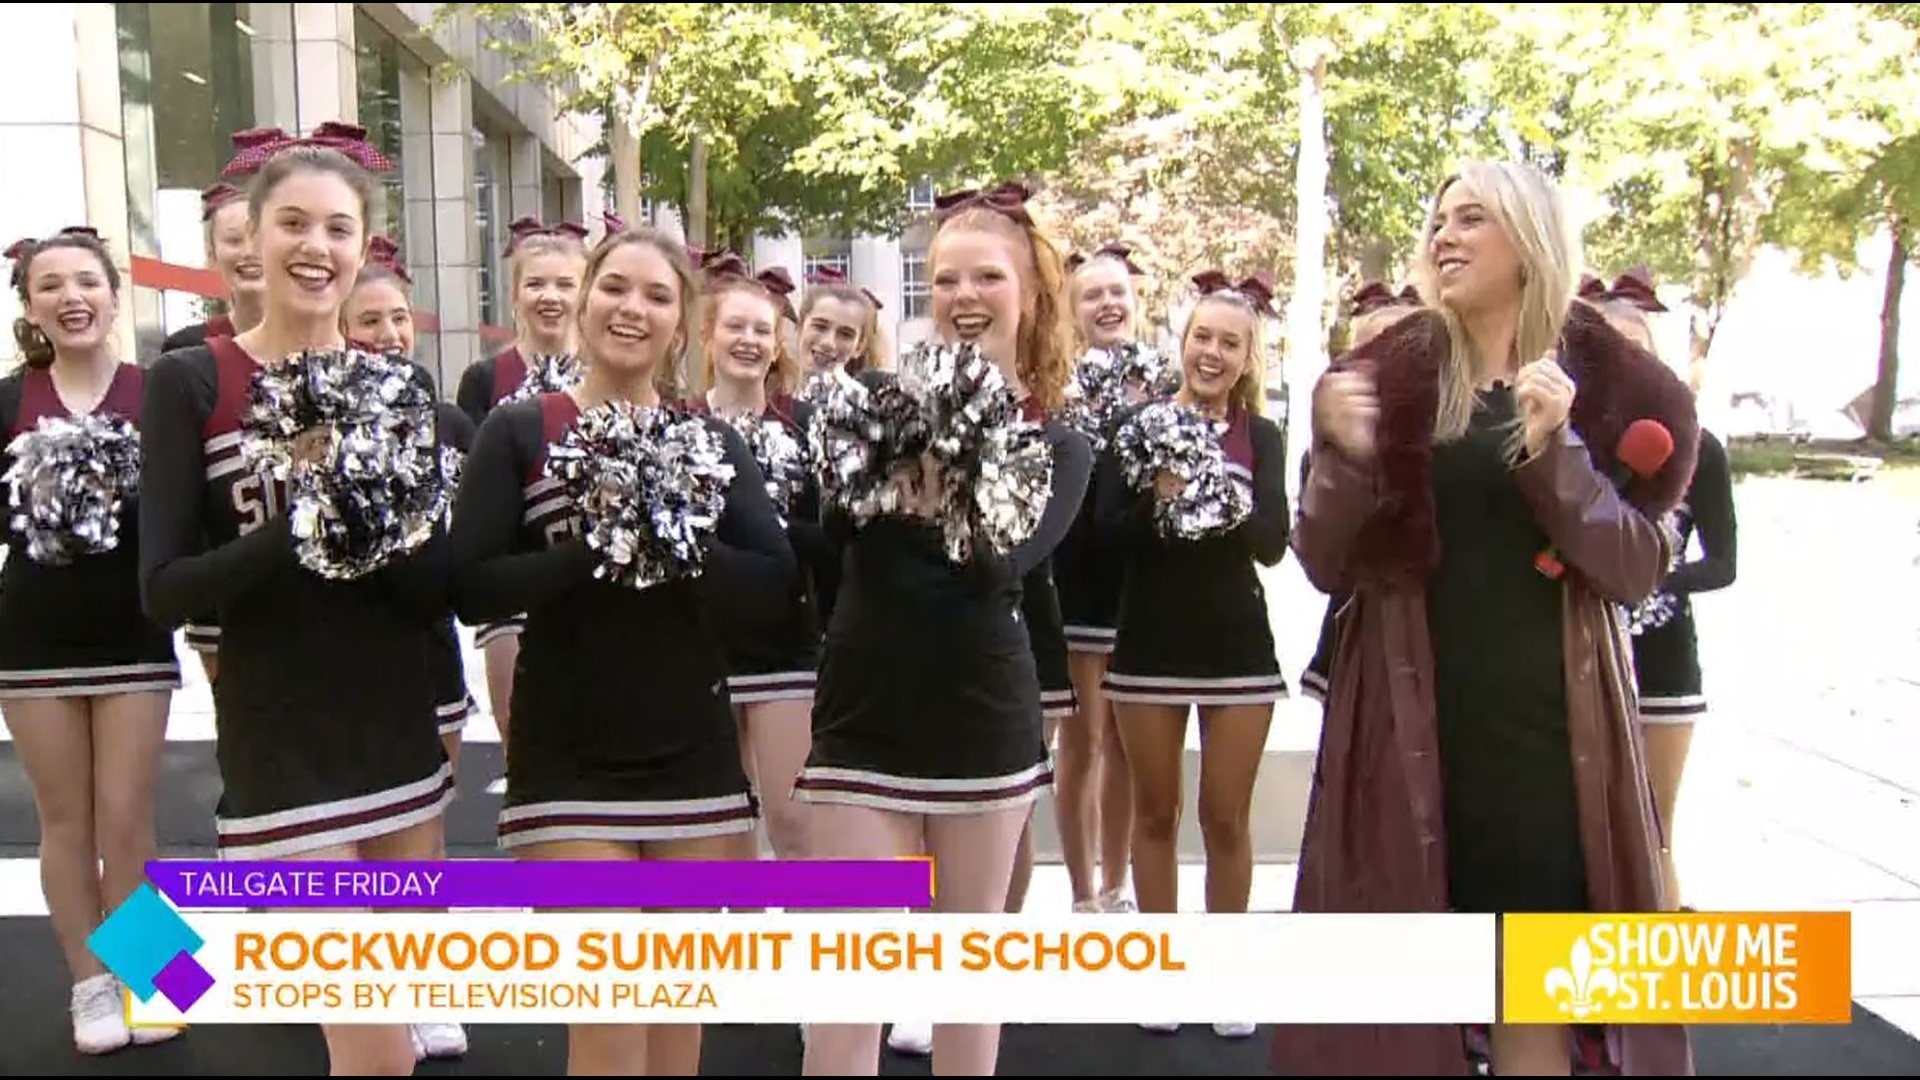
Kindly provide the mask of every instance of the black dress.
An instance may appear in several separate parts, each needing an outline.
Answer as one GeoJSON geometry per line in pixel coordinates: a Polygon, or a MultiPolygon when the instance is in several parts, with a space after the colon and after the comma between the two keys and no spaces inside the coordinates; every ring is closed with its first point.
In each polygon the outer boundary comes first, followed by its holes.
{"type": "MultiPolygon", "coordinates": [[[[163,342],[162,354],[204,344],[208,338],[237,336],[237,329],[228,315],[220,314],[204,322],[190,325],[169,335],[163,342]]],[[[220,630],[217,619],[211,612],[188,622],[184,627],[185,642],[191,650],[205,655],[214,656],[219,652],[220,630]]]]}
{"type": "Polygon", "coordinates": [[[581,513],[560,483],[545,476],[548,452],[577,422],[582,412],[570,394],[548,393],[499,407],[482,424],[461,481],[452,534],[456,609],[467,622],[481,622],[526,613],[511,702],[506,795],[497,825],[502,847],[568,840],[635,842],[682,840],[750,831],[756,816],[727,693],[725,656],[710,621],[711,611],[740,610],[744,597],[790,590],[795,562],[754,460],[736,431],[707,418],[736,473],[701,576],[636,589],[596,578],[597,558],[583,539],[581,513]]]}
{"type": "Polygon", "coordinates": [[[221,796],[215,813],[220,856],[229,859],[273,859],[377,837],[438,817],[454,792],[451,771],[433,722],[439,700],[423,626],[446,611],[446,535],[442,528],[420,549],[357,581],[332,581],[307,570],[296,558],[287,485],[248,468],[242,450],[242,418],[250,384],[260,366],[230,338],[212,337],[206,344],[163,355],[147,373],[143,411],[140,535],[143,588],[149,615],[169,626],[213,610],[221,627],[222,671],[214,689],[221,796]]]}
{"type": "Polygon", "coordinates": [[[1052,555],[1082,504],[1091,468],[1091,449],[1084,437],[1051,420],[1044,426],[1054,454],[1052,495],[1033,538],[1001,557],[981,547],[965,566],[949,562],[937,525],[894,515],[875,519],[855,532],[841,514],[828,513],[829,531],[845,544],[844,575],[827,636],[814,708],[812,752],[795,785],[795,799],[847,803],[906,813],[968,814],[1027,805],[1053,780],[1043,729],[1041,683],[1024,610],[1023,583],[1052,555]]]}
{"type": "MultiPolygon", "coordinates": [[[[6,560],[0,575],[0,700],[97,696],[174,690],[180,683],[180,671],[170,631],[147,616],[143,608],[139,579],[138,493],[132,493],[122,501],[115,547],[108,551],[80,556],[61,564],[45,564],[33,558],[27,538],[14,524],[11,511],[3,525],[6,560]]],[[[73,417],[57,392],[50,369],[30,366],[0,380],[0,428],[6,435],[0,446],[0,477],[12,469],[14,440],[36,430],[41,419],[73,417]]],[[[119,366],[94,414],[118,417],[137,427],[142,418],[143,369],[130,363],[119,366]]],[[[0,492],[11,498],[10,485],[0,485],[0,492]]]]}
{"type": "Polygon", "coordinates": [[[1645,723],[1691,723],[1707,712],[1691,595],[1726,587],[1735,577],[1737,533],[1730,468],[1724,446],[1703,429],[1697,468],[1685,501],[1671,515],[1667,524],[1675,535],[1675,568],[1655,593],[1626,616],[1632,634],[1641,720],[1645,723]],[[1686,562],[1684,555],[1697,534],[1705,557],[1686,562]]]}
{"type": "Polygon", "coordinates": [[[1435,701],[1444,791],[1449,886],[1454,910],[1477,913],[1584,911],[1588,906],[1572,761],[1563,655],[1563,585],[1539,573],[1533,559],[1549,543],[1502,452],[1517,413],[1510,388],[1481,394],[1469,432],[1458,441],[1434,447],[1433,481],[1441,557],[1429,583],[1429,623],[1435,669],[1435,701]]]}

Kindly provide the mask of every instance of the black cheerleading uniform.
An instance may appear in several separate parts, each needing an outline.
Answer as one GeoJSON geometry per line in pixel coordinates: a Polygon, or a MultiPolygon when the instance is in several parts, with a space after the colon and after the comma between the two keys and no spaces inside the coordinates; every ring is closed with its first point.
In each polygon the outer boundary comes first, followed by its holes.
{"type": "Polygon", "coordinates": [[[228,337],[160,357],[147,374],[143,421],[142,580],[148,613],[170,626],[212,608],[220,617],[223,666],[214,690],[218,761],[224,790],[215,813],[222,858],[276,858],[383,836],[441,815],[453,792],[452,773],[432,722],[438,695],[421,626],[447,608],[445,529],[441,526],[421,549],[355,581],[334,581],[309,571],[296,559],[286,484],[247,470],[241,449],[243,412],[258,363],[228,337]]]}
{"type": "Polygon", "coordinates": [[[1671,514],[1668,524],[1675,534],[1674,569],[1650,598],[1628,613],[1627,623],[1632,632],[1641,721],[1645,723],[1690,723],[1707,711],[1691,595],[1730,586],[1736,574],[1737,528],[1730,467],[1724,446],[1710,433],[1702,429],[1698,464],[1685,501],[1671,514]],[[1693,536],[1699,536],[1704,559],[1684,560],[1693,536]]]}
{"type": "MultiPolygon", "coordinates": [[[[465,369],[456,392],[456,404],[469,418],[476,432],[493,409],[518,391],[526,380],[529,367],[516,345],[465,369]]],[[[495,639],[522,633],[525,619],[519,614],[478,624],[475,629],[475,647],[484,650],[495,639]]]]}
{"type": "Polygon", "coordinates": [[[1090,483],[1083,504],[1053,561],[1065,639],[1071,652],[1105,655],[1112,652],[1116,630],[1121,578],[1121,564],[1097,527],[1097,484],[1090,483]]]}
{"type": "MultiPolygon", "coordinates": [[[[167,336],[163,342],[161,354],[202,345],[211,337],[234,337],[238,333],[235,325],[228,315],[217,315],[204,322],[189,325],[167,336]]],[[[195,651],[203,654],[218,655],[220,629],[216,618],[209,613],[191,620],[184,626],[184,637],[187,645],[195,651]]]]}
{"type": "MultiPolygon", "coordinates": [[[[1021,582],[1021,610],[1026,623],[1039,683],[1041,711],[1044,719],[1061,719],[1075,714],[1077,703],[1068,657],[1070,646],[1061,596],[1056,584],[1055,564],[1061,548],[1056,547],[1055,551],[1039,559],[1021,582]]],[[[1022,403],[1023,419],[1031,423],[1046,424],[1046,415],[1029,397],[1022,403]]],[[[1083,496],[1075,524],[1084,516],[1087,498],[1083,496]]],[[[1070,525],[1062,547],[1071,539],[1074,526],[1070,525]]],[[[1083,486],[1090,491],[1094,487],[1090,479],[1083,486]]],[[[1091,451],[1089,447],[1089,469],[1091,473],[1091,451]]]]}
{"type": "MultiPolygon", "coordinates": [[[[173,690],[180,685],[180,669],[169,630],[145,615],[139,587],[138,493],[123,495],[115,546],[110,551],[80,556],[65,565],[44,564],[31,557],[27,538],[8,517],[5,527],[6,561],[0,573],[0,700],[95,696],[173,690]]],[[[73,415],[59,397],[49,369],[28,366],[0,381],[0,424],[5,424],[6,442],[0,449],[0,476],[13,468],[12,440],[33,431],[42,418],[67,418],[73,415]]],[[[144,371],[136,365],[120,364],[94,414],[116,416],[138,426],[142,416],[144,371]]]]}
{"type": "MultiPolygon", "coordinates": [[[[429,654],[436,685],[436,714],[438,731],[444,736],[461,732],[479,706],[468,689],[463,652],[450,601],[447,610],[433,620],[429,630],[429,654]]],[[[440,402],[437,406],[440,442],[463,458],[471,452],[476,430],[465,412],[452,404],[440,402]]]]}
{"type": "Polygon", "coordinates": [[[1285,481],[1285,441],[1277,425],[1236,405],[1230,413],[1223,444],[1229,476],[1252,489],[1252,514],[1232,531],[1194,541],[1161,537],[1152,521],[1156,499],[1153,490],[1131,491],[1115,453],[1105,455],[1101,466],[1099,504],[1102,525],[1126,560],[1116,643],[1102,687],[1109,701],[1194,707],[1271,703],[1287,696],[1286,681],[1279,667],[1264,588],[1255,564],[1276,565],[1287,551],[1291,525],[1285,481]]]}
{"type": "Polygon", "coordinates": [[[790,588],[794,559],[759,472],[739,435],[718,420],[705,421],[723,438],[735,475],[702,575],[638,590],[595,578],[598,559],[582,537],[579,514],[559,484],[545,475],[548,450],[577,422],[581,409],[567,393],[547,393],[498,408],[482,424],[462,478],[452,535],[456,607],[467,621],[498,619],[515,612],[526,612],[511,703],[506,796],[497,826],[502,847],[568,840],[646,842],[723,835],[751,830],[756,816],[726,689],[727,663],[712,624],[771,590],[790,588]]]}
{"type": "Polygon", "coordinates": [[[795,786],[795,797],[806,801],[852,803],[897,812],[963,814],[1027,805],[1053,778],[1043,734],[1040,682],[1022,600],[1022,585],[1060,544],[1081,504],[1091,469],[1091,451],[1084,437],[1053,420],[1044,425],[1053,453],[1052,494],[1035,535],[1003,556],[979,547],[965,566],[949,562],[937,524],[902,516],[878,517],[854,533],[839,512],[828,513],[828,530],[845,544],[842,590],[829,625],[814,712],[814,746],[795,786]]]}
{"type": "MultiPolygon", "coordinates": [[[[809,467],[806,482],[787,511],[785,527],[797,570],[791,587],[782,593],[748,597],[750,608],[733,613],[718,627],[728,664],[728,687],[731,704],[738,706],[785,700],[811,700],[815,693],[823,630],[816,590],[819,568],[836,554],[820,523],[819,491],[815,472],[809,467]]],[[[762,417],[782,424],[802,448],[806,447],[813,406],[781,394],[771,399],[762,417]]],[[[691,411],[708,415],[707,403],[697,398],[687,403],[691,411]]],[[[757,462],[764,477],[767,462],[757,462]]]]}

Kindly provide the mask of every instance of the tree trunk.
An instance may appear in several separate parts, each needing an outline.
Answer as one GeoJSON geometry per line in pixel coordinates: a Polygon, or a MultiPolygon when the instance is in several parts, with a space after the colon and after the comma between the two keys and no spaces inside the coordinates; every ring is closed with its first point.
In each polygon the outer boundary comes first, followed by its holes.
{"type": "Polygon", "coordinates": [[[1907,239],[1907,222],[1896,214],[1891,220],[1892,248],[1888,266],[1881,320],[1881,337],[1878,362],[1878,374],[1872,397],[1868,429],[1869,438],[1882,441],[1891,441],[1893,417],[1898,396],[1900,309],[1903,296],[1906,265],[1911,254],[1907,239]]]}
{"type": "Polygon", "coordinates": [[[615,212],[626,222],[636,225],[640,223],[641,166],[639,141],[628,118],[617,114],[610,118],[609,146],[614,173],[615,212]]]}
{"type": "Polygon", "coordinates": [[[688,242],[697,247],[707,248],[709,235],[708,208],[708,151],[707,140],[701,136],[695,136],[690,151],[688,186],[688,242]]]}
{"type": "Polygon", "coordinates": [[[1296,181],[1296,225],[1294,281],[1287,313],[1288,348],[1282,373],[1287,395],[1288,462],[1285,475],[1291,480],[1299,475],[1298,460],[1310,442],[1312,388],[1327,365],[1326,338],[1323,327],[1326,277],[1325,261],[1330,222],[1327,208],[1328,160],[1325,108],[1322,92],[1331,45],[1324,40],[1312,39],[1297,44],[1292,55],[1300,86],[1299,141],[1296,181]]]}

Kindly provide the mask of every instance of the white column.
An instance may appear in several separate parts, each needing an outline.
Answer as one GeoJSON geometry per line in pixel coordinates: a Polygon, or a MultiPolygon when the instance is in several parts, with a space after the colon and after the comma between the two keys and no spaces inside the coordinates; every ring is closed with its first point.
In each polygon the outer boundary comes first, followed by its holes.
{"type": "MultiPolygon", "coordinates": [[[[123,314],[116,327],[122,357],[136,357],[127,203],[116,23],[112,4],[35,4],[18,6],[0,37],[0,142],[14,166],[7,173],[4,199],[0,199],[0,248],[24,237],[47,235],[69,225],[90,225],[98,231],[113,255],[122,280],[123,314]]],[[[8,332],[0,353],[13,354],[11,326],[22,310],[11,288],[0,291],[0,319],[8,332]]]]}
{"type": "Polygon", "coordinates": [[[476,250],[478,209],[475,205],[471,89],[468,78],[462,75],[431,83],[431,110],[432,182],[430,206],[434,259],[423,272],[434,275],[439,331],[438,379],[444,396],[451,397],[464,370],[485,356],[480,334],[479,262],[490,254],[476,250]]]}
{"type": "Polygon", "coordinates": [[[356,120],[358,116],[354,4],[294,3],[294,48],[298,96],[298,123],[302,134],[329,120],[356,120]]]}
{"type": "Polygon", "coordinates": [[[510,140],[508,167],[509,209],[504,218],[508,221],[529,215],[545,221],[542,148],[536,136],[515,134],[510,140]]]}

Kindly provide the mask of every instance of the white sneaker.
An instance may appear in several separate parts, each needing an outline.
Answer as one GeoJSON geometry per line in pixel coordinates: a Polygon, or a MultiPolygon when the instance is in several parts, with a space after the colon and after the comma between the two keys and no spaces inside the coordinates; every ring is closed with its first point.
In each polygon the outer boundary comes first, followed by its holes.
{"type": "Polygon", "coordinates": [[[131,1028],[130,1032],[132,1044],[139,1046],[153,1045],[167,1041],[179,1035],[184,1028],[172,1026],[144,1025],[131,1028]]]}
{"type": "Polygon", "coordinates": [[[886,1044],[897,1053],[918,1056],[925,1056],[931,1054],[933,1041],[932,1024],[924,1022],[895,1022],[890,1029],[886,1044]]]}
{"type": "Polygon", "coordinates": [[[1071,907],[1074,914],[1092,914],[1103,913],[1107,910],[1099,899],[1075,901],[1071,907]]]}
{"type": "Polygon", "coordinates": [[[92,1055],[107,1054],[125,1047],[131,1042],[131,1033],[127,1024],[121,984],[112,974],[101,974],[86,979],[72,986],[70,1006],[76,1048],[83,1053],[92,1055]]]}
{"type": "Polygon", "coordinates": [[[1251,1037],[1257,1031],[1257,1025],[1253,1023],[1241,1022],[1216,1022],[1213,1026],[1214,1031],[1219,1037],[1236,1039],[1251,1037]]]}
{"type": "Polygon", "coordinates": [[[468,1051],[468,1040],[462,1025],[449,1023],[425,1023],[412,1025],[413,1036],[416,1049],[416,1057],[420,1059],[443,1059],[460,1057],[468,1051]]]}
{"type": "Polygon", "coordinates": [[[1120,889],[1114,889],[1101,894],[1097,901],[1099,909],[1107,913],[1128,914],[1137,911],[1135,902],[1120,889]]]}
{"type": "Polygon", "coordinates": [[[1141,1022],[1139,1025],[1143,1030],[1156,1033],[1168,1034],[1177,1032],[1181,1025],[1177,1022],[1169,1022],[1156,1021],[1152,1022],[1141,1022]]]}

